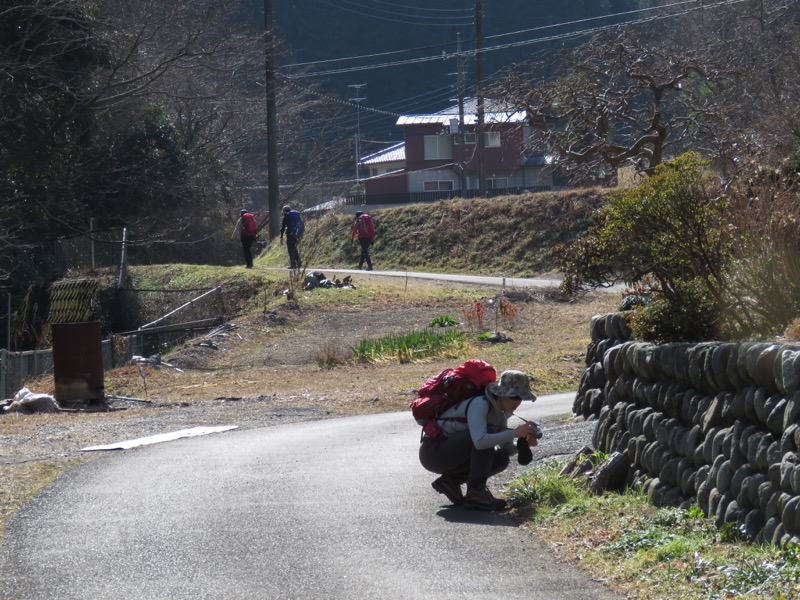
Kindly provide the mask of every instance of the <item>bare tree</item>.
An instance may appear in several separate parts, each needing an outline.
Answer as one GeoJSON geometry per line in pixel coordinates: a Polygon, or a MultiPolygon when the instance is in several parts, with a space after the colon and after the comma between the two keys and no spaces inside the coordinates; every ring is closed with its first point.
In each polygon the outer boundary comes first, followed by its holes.
{"type": "MultiPolygon", "coordinates": [[[[263,30],[247,28],[237,19],[240,3],[236,0],[178,0],[168,3],[152,0],[96,0],[90,3],[73,0],[31,0],[26,4],[0,0],[0,20],[7,24],[0,49],[0,193],[3,220],[17,230],[20,240],[41,242],[49,237],[88,230],[89,216],[100,220],[100,226],[127,226],[133,230],[132,240],[150,248],[161,240],[173,244],[172,257],[182,257],[174,242],[186,242],[185,256],[195,259],[219,257],[221,249],[211,243],[238,196],[237,187],[264,180],[262,143],[265,133],[263,74],[263,30]]],[[[326,129],[319,126],[310,136],[297,128],[314,117],[325,118],[324,101],[305,90],[286,87],[279,96],[283,126],[287,125],[281,151],[285,169],[303,174],[303,167],[318,161],[326,129]]],[[[30,273],[46,277],[45,262],[32,256],[30,273]]],[[[308,176],[296,176],[301,185],[308,176]]]]}
{"type": "Polygon", "coordinates": [[[499,81],[495,92],[527,112],[534,134],[531,144],[555,155],[560,166],[582,180],[595,178],[600,173],[630,163],[636,164],[643,171],[650,172],[669,155],[677,153],[704,127],[715,110],[710,101],[714,96],[701,93],[710,86],[716,74],[710,64],[695,53],[686,51],[677,52],[644,41],[635,32],[625,32],[616,36],[601,34],[574,51],[570,52],[556,65],[528,64],[508,70],[499,81]],[[549,78],[541,76],[545,68],[556,76],[549,78]]]}

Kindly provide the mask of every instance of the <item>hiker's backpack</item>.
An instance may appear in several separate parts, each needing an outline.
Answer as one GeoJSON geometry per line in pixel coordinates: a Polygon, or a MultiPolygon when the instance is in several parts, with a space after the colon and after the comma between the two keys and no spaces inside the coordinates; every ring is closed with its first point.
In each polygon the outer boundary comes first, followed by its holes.
{"type": "Polygon", "coordinates": [[[468,399],[482,394],[487,384],[496,381],[497,373],[493,366],[482,360],[473,359],[465,362],[457,367],[444,370],[437,375],[428,379],[418,390],[417,397],[410,405],[413,416],[419,425],[423,426],[423,433],[435,439],[442,437],[443,433],[437,422],[438,418],[447,410],[468,399]]]}
{"type": "Polygon", "coordinates": [[[358,217],[357,221],[358,237],[363,238],[374,239],[376,230],[370,215],[365,213],[358,217]]]}
{"type": "Polygon", "coordinates": [[[304,226],[304,222],[299,211],[293,209],[288,212],[291,222],[289,229],[289,234],[297,238],[299,238],[303,236],[305,228],[304,226]]]}
{"type": "Polygon", "coordinates": [[[257,234],[258,230],[257,224],[254,216],[250,213],[246,213],[241,216],[242,222],[242,234],[246,236],[254,236],[257,234]]]}

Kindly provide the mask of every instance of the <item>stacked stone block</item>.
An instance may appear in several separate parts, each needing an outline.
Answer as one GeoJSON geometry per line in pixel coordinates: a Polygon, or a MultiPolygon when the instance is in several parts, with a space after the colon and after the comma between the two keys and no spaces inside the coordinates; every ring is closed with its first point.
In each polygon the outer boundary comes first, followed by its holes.
{"type": "Polygon", "coordinates": [[[605,399],[604,390],[606,382],[602,362],[606,350],[614,346],[629,340],[631,335],[624,313],[613,313],[606,315],[597,315],[592,318],[590,330],[591,336],[591,341],[587,349],[585,361],[586,367],[582,374],[573,407],[573,413],[582,417],[598,416],[605,399]]]}
{"type": "Polygon", "coordinates": [[[800,540],[800,347],[786,344],[753,342],[654,345],[640,342],[625,342],[606,349],[602,359],[603,399],[593,440],[595,448],[608,453],[627,452],[632,464],[627,484],[642,487],[653,505],[697,505],[720,526],[734,522],[749,538],[781,545],[800,540]]]}

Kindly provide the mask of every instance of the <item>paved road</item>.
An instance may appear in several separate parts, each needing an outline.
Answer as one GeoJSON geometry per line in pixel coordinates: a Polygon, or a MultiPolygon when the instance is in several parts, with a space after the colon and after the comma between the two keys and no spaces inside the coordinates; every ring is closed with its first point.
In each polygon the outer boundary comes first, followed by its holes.
{"type": "Polygon", "coordinates": [[[561,278],[556,276],[531,278],[478,276],[459,274],[449,274],[406,271],[373,271],[368,273],[357,269],[326,269],[308,269],[309,272],[319,270],[326,274],[330,273],[350,275],[358,274],[364,276],[378,276],[405,279],[411,279],[430,280],[442,282],[451,282],[507,288],[557,288],[561,282],[561,278]]]}
{"type": "MultiPolygon", "coordinates": [[[[431,476],[416,461],[419,430],[406,413],[387,413],[216,434],[112,453],[65,472],[9,522],[0,556],[0,598],[5,599],[269,599],[561,599],[609,599],[618,597],[574,570],[556,562],[542,543],[509,515],[466,511],[448,506],[430,487],[431,476]]],[[[525,409],[523,416],[544,419],[570,411],[573,394],[545,397],[525,409]]]]}

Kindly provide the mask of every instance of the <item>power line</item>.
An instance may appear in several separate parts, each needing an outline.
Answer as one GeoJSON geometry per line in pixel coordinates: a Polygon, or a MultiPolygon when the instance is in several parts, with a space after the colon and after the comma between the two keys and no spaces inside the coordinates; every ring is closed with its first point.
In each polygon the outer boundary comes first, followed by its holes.
{"type": "MultiPolygon", "coordinates": [[[[700,6],[679,12],[611,24],[562,34],[487,47],[484,51],[504,50],[508,48],[576,37],[624,25],[634,25],[661,20],[687,14],[695,10],[706,10],[740,3],[747,0],[723,0],[714,4],[704,4],[702,0],[684,0],[667,5],[640,9],[570,21],[487,36],[485,39],[495,39],[575,25],[579,25],[596,21],[672,8],[701,2],[700,6]]],[[[321,65],[337,62],[355,61],[420,51],[452,47],[454,43],[445,43],[393,51],[305,62],[286,65],[281,69],[321,65]]],[[[298,78],[331,75],[440,60],[443,56],[426,56],[404,60],[313,72],[288,76],[298,78]]],[[[474,55],[474,51],[465,51],[466,56],[474,55]]]]}
{"type": "MultiPolygon", "coordinates": [[[[472,9],[425,9],[417,7],[403,7],[404,11],[389,10],[365,5],[353,0],[338,0],[342,4],[346,4],[367,10],[366,16],[373,16],[375,12],[404,17],[409,17],[409,11],[411,11],[413,16],[420,16],[425,19],[452,20],[453,18],[465,20],[471,23],[472,17],[472,9]],[[447,15],[443,16],[431,15],[420,15],[419,12],[426,12],[457,12],[461,15],[447,15]]],[[[398,6],[393,4],[377,1],[372,3],[387,6],[398,6]]]]}
{"type": "Polygon", "coordinates": [[[404,5],[378,0],[372,0],[373,3],[378,4],[401,8],[407,11],[416,11],[439,12],[446,13],[450,12],[455,13],[467,13],[471,16],[473,12],[473,8],[459,9],[451,9],[433,8],[417,6],[404,5]]]}
{"type": "Polygon", "coordinates": [[[427,27],[467,27],[472,21],[465,21],[454,23],[448,23],[430,22],[429,19],[437,20],[442,19],[453,20],[448,17],[443,17],[423,16],[423,20],[418,20],[414,21],[406,20],[409,15],[402,13],[395,13],[368,8],[368,12],[363,12],[349,8],[345,5],[355,3],[345,0],[338,0],[338,3],[330,2],[323,0],[317,0],[322,4],[334,7],[343,11],[367,17],[399,24],[420,25],[427,27]],[[403,17],[405,18],[393,18],[381,16],[375,12],[383,12],[403,17]]]}

